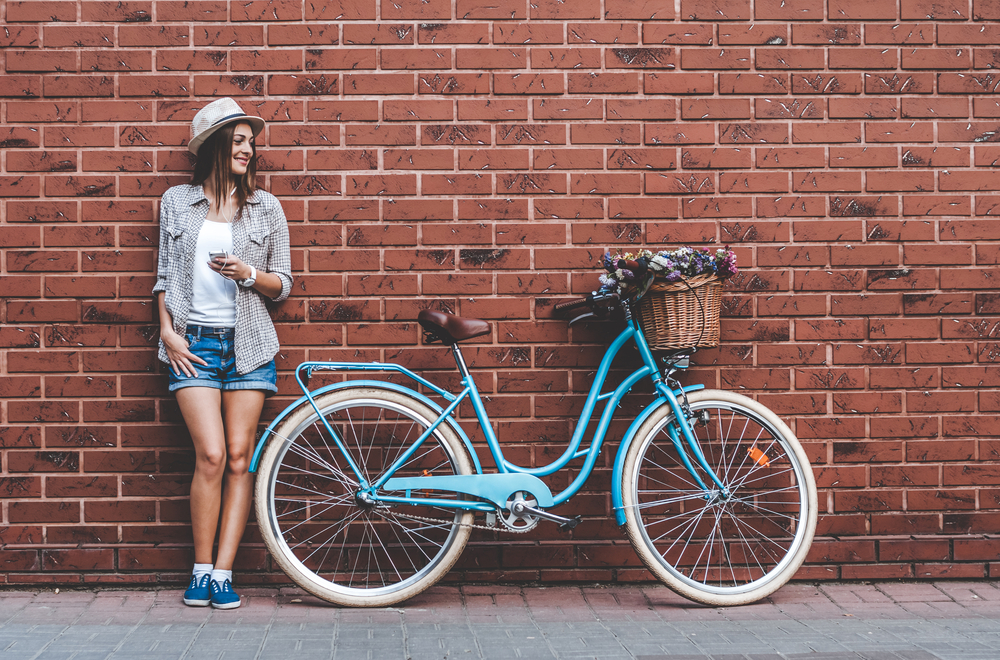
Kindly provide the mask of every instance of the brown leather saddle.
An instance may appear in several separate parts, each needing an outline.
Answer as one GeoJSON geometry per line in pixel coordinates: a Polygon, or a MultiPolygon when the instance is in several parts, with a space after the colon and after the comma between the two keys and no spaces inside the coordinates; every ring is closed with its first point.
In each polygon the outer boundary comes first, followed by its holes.
{"type": "Polygon", "coordinates": [[[491,327],[488,322],[478,319],[469,319],[448,313],[429,310],[421,310],[418,315],[418,321],[424,330],[425,339],[429,344],[438,341],[450,346],[460,341],[485,335],[490,333],[491,327]]]}

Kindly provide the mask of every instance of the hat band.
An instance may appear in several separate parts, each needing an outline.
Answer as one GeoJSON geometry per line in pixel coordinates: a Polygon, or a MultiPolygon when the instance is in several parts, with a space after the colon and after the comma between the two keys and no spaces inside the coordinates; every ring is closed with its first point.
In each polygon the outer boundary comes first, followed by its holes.
{"type": "Polygon", "coordinates": [[[221,118],[212,123],[212,126],[214,126],[234,118],[243,117],[249,117],[245,113],[241,112],[240,113],[232,114],[221,118]]]}

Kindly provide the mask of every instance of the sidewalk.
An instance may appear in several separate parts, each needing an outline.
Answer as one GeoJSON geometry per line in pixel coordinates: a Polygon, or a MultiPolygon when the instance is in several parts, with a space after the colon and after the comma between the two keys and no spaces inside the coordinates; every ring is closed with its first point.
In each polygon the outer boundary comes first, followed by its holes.
{"type": "Polygon", "coordinates": [[[0,659],[47,660],[246,658],[417,660],[436,658],[623,658],[701,660],[833,660],[866,658],[872,660],[993,660],[1000,657],[1000,589],[995,582],[940,582],[935,583],[789,584],[767,601],[740,608],[716,609],[693,605],[660,586],[517,587],[499,586],[437,587],[399,607],[369,610],[335,608],[293,589],[245,589],[242,608],[224,613],[181,605],[181,591],[0,591],[0,659]]]}

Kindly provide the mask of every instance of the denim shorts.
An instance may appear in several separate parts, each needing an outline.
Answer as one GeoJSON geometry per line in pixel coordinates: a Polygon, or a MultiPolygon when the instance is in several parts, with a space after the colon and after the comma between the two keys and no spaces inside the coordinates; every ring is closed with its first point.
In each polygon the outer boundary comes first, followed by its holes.
{"type": "Polygon", "coordinates": [[[179,376],[169,369],[169,388],[171,392],[188,387],[206,387],[224,390],[262,390],[272,393],[277,393],[276,378],[276,366],[273,360],[247,374],[240,374],[236,371],[234,345],[234,330],[230,328],[214,328],[192,325],[186,327],[185,337],[192,353],[205,361],[207,366],[191,362],[197,376],[191,378],[182,372],[179,376]]]}

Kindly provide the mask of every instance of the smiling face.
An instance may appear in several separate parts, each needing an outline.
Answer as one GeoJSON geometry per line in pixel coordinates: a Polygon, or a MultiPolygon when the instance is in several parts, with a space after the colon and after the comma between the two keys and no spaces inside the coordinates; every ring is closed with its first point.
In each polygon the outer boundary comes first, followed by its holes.
{"type": "Polygon", "coordinates": [[[240,123],[235,127],[233,135],[231,158],[231,171],[233,176],[239,177],[245,174],[249,165],[250,161],[254,154],[253,131],[249,123],[240,123]]]}

